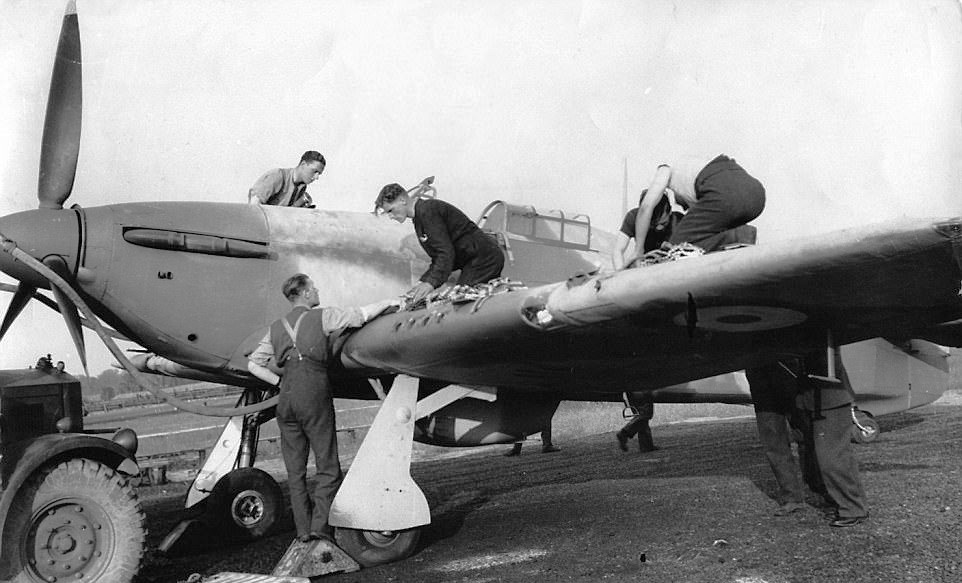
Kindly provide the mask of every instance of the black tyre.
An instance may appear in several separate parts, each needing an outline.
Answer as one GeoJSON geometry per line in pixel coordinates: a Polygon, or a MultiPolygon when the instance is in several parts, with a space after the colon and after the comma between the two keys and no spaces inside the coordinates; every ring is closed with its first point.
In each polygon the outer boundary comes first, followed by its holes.
{"type": "Polygon", "coordinates": [[[859,424],[852,423],[852,440],[857,443],[870,443],[876,440],[880,433],[880,427],[878,423],[870,413],[856,409],[855,414],[859,424]],[[860,429],[859,425],[863,426],[860,429]]]}
{"type": "Polygon", "coordinates": [[[338,545],[363,567],[369,567],[392,562],[406,558],[414,552],[422,529],[416,528],[398,531],[374,531],[336,528],[336,538],[338,545]]]}
{"type": "Polygon", "coordinates": [[[144,552],[146,532],[144,523],[145,517],[135,492],[126,478],[109,467],[90,459],[73,459],[39,471],[24,484],[14,500],[3,531],[3,562],[6,572],[0,574],[0,579],[17,583],[36,583],[50,581],[77,581],[89,583],[129,583],[138,571],[144,552]]]}
{"type": "Polygon", "coordinates": [[[283,509],[281,490],[276,481],[267,473],[257,468],[241,468],[230,472],[217,482],[207,502],[206,518],[209,525],[218,531],[225,533],[228,538],[235,541],[251,541],[264,536],[276,523],[283,509]]]}

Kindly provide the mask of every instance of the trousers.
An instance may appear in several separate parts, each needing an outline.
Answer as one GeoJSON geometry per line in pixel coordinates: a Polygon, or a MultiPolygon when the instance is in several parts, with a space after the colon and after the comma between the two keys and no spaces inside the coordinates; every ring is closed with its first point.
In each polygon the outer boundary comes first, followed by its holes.
{"type": "Polygon", "coordinates": [[[468,285],[473,286],[484,283],[501,276],[504,265],[504,255],[493,237],[483,232],[479,232],[479,239],[475,255],[467,264],[462,267],[457,281],[457,285],[468,285]]]}
{"type": "Polygon", "coordinates": [[[750,175],[733,160],[725,156],[719,156],[707,165],[696,178],[695,185],[697,201],[676,226],[668,241],[673,245],[686,242],[699,246],[708,251],[714,251],[725,239],[725,231],[744,225],[760,215],[765,205],[765,189],[759,181],[750,175]]]}
{"type": "Polygon", "coordinates": [[[330,528],[327,523],[331,505],[342,479],[342,474],[338,456],[334,407],[326,367],[306,358],[301,360],[291,359],[286,365],[277,408],[277,421],[280,432],[282,456],[288,475],[291,505],[297,536],[303,536],[310,533],[329,534],[330,528]],[[313,449],[316,468],[316,483],[313,496],[309,493],[307,483],[307,459],[313,449]]]}
{"type": "Polygon", "coordinates": [[[813,491],[820,486],[824,494],[836,505],[839,518],[849,518],[864,517],[868,515],[865,495],[851,441],[851,410],[849,405],[816,411],[802,411],[802,418],[807,427],[803,432],[806,441],[804,450],[807,454],[803,462],[815,476],[820,478],[821,484],[811,484],[813,491]]]}
{"type": "Polygon", "coordinates": [[[773,364],[745,370],[754,406],[758,436],[778,485],[777,498],[780,503],[799,502],[804,502],[804,490],[798,474],[797,465],[791,447],[791,425],[794,413],[794,388],[795,380],[777,364],[773,364]]]}

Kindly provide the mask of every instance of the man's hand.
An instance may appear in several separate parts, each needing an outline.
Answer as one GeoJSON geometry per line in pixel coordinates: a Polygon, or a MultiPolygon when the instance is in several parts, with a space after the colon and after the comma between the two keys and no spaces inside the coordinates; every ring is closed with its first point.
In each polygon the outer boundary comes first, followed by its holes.
{"type": "Polygon", "coordinates": [[[397,311],[396,309],[400,308],[403,304],[403,300],[400,298],[390,298],[381,301],[375,304],[376,308],[373,315],[378,315],[383,313],[393,308],[397,311]]]}
{"type": "Polygon", "coordinates": [[[373,319],[392,308],[400,308],[404,301],[400,298],[391,298],[360,307],[365,323],[373,319]]]}
{"type": "Polygon", "coordinates": [[[408,291],[405,295],[410,298],[411,303],[415,303],[426,297],[435,288],[430,283],[424,282],[420,282],[408,291]]]}

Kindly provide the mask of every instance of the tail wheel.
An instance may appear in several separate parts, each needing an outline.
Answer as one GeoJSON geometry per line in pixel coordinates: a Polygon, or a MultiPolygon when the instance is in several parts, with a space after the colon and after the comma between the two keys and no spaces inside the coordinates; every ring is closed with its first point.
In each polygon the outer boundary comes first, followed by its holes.
{"type": "Polygon", "coordinates": [[[262,537],[274,526],[283,509],[281,490],[276,481],[267,473],[257,468],[241,468],[230,472],[217,482],[207,502],[207,517],[212,527],[226,533],[231,540],[249,541],[262,537]]]}
{"type": "Polygon", "coordinates": [[[403,559],[411,555],[414,551],[420,536],[421,529],[417,528],[397,531],[376,531],[336,528],[336,538],[338,545],[363,567],[370,567],[403,559]]]}
{"type": "Polygon", "coordinates": [[[880,427],[878,423],[870,413],[856,409],[854,413],[855,418],[852,427],[852,440],[858,443],[871,443],[880,435],[880,427]]]}
{"type": "Polygon", "coordinates": [[[146,533],[144,523],[145,518],[134,490],[126,479],[109,467],[90,459],[73,459],[41,471],[25,483],[13,502],[3,533],[3,559],[10,569],[0,576],[14,583],[35,583],[51,581],[73,581],[107,583],[129,583],[138,571],[143,556],[146,533]]]}

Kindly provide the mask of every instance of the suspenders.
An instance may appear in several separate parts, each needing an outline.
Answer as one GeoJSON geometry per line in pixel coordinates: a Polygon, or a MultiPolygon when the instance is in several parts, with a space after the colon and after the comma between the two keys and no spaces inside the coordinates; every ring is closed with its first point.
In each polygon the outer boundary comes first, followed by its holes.
{"type": "Polygon", "coordinates": [[[297,359],[301,360],[303,357],[299,349],[296,344],[296,339],[300,324],[303,318],[307,313],[306,311],[300,315],[292,328],[286,317],[281,319],[284,327],[291,339],[294,349],[297,353],[297,359]]]}

